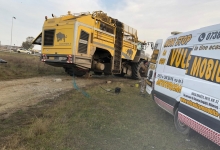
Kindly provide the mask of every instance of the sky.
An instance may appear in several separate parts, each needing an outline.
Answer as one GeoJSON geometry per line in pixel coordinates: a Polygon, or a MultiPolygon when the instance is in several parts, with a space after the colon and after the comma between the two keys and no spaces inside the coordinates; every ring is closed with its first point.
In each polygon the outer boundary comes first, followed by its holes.
{"type": "MultiPolygon", "coordinates": [[[[98,10],[102,10],[110,16],[117,19],[126,24],[136,29],[138,33],[138,37],[140,41],[154,42],[158,39],[162,39],[165,41],[172,31],[176,31],[185,32],[203,27],[220,23],[220,0],[148,0],[61,0],[0,0],[0,40],[2,45],[11,45],[11,36],[12,38],[12,45],[21,46],[22,42],[29,36],[36,37],[41,32],[45,16],[50,17],[53,12],[56,16],[65,15],[69,10],[73,13],[84,12],[91,12],[98,10]],[[11,18],[16,17],[16,20],[11,18]],[[12,29],[12,37],[11,35],[11,28],[12,29]],[[13,23],[13,30],[12,27],[12,21],[13,23]]],[[[149,49],[147,49],[147,53],[151,54],[153,52],[149,49]]]]}

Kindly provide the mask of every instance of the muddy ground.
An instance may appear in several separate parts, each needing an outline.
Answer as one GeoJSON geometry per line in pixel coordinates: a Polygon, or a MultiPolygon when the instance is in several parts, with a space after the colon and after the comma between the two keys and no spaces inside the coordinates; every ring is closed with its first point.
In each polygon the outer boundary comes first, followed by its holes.
{"type": "MultiPolygon", "coordinates": [[[[49,76],[39,77],[24,79],[18,79],[7,81],[1,81],[0,84],[0,118],[4,118],[9,116],[11,114],[20,109],[26,109],[30,106],[34,105],[46,99],[49,99],[54,98],[74,88],[73,81],[73,77],[64,75],[65,76],[49,76]]],[[[108,80],[118,80],[117,78],[110,76],[112,77],[104,77],[94,76],[90,78],[83,77],[85,78],[76,78],[75,81],[77,86],[81,88],[85,87],[89,85],[98,84],[106,82],[108,80]]],[[[120,80],[124,80],[121,77],[120,80]]]]}

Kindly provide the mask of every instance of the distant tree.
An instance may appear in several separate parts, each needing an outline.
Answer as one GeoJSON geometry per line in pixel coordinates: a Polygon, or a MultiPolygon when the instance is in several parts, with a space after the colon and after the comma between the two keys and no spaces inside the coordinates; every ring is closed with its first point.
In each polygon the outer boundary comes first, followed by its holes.
{"type": "Polygon", "coordinates": [[[30,36],[28,37],[27,37],[25,42],[22,42],[22,47],[25,49],[31,49],[35,46],[32,44],[32,42],[34,39],[35,38],[30,36]]]}

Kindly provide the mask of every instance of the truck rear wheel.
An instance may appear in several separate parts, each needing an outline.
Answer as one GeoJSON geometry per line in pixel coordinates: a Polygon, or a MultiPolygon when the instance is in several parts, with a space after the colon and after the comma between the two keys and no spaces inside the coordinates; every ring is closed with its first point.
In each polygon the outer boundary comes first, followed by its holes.
{"type": "Polygon", "coordinates": [[[120,77],[124,77],[125,75],[125,73],[121,72],[121,74],[114,74],[114,76],[120,77]]]}
{"type": "Polygon", "coordinates": [[[141,61],[137,63],[133,63],[132,66],[132,78],[135,79],[141,79],[140,72],[139,74],[140,67],[143,62],[144,61],[141,61]]]}
{"type": "Polygon", "coordinates": [[[74,76],[72,75],[79,77],[81,77],[86,74],[86,70],[84,70],[77,68],[65,68],[65,72],[67,72],[67,74],[71,75],[69,76],[74,76]]]}
{"type": "Polygon", "coordinates": [[[94,72],[95,75],[102,75],[102,72],[94,72]]]}
{"type": "Polygon", "coordinates": [[[174,115],[174,124],[177,130],[181,133],[185,135],[189,133],[190,129],[188,126],[181,122],[178,118],[178,108],[177,108],[174,115]]]}

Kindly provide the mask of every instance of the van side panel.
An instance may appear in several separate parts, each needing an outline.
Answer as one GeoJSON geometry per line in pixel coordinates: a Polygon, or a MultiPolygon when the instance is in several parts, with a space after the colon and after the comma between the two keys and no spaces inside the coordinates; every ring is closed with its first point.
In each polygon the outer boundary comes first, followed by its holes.
{"type": "Polygon", "coordinates": [[[168,96],[155,90],[152,91],[152,96],[155,102],[162,108],[171,114],[174,115],[174,110],[173,112],[175,105],[176,107],[177,101],[171,97],[168,96]]]}
{"type": "Polygon", "coordinates": [[[181,103],[180,102],[179,107],[178,117],[180,121],[188,126],[192,129],[204,136],[215,143],[220,146],[220,127],[219,129],[220,122],[217,120],[196,110],[189,107],[181,103]]]}
{"type": "Polygon", "coordinates": [[[193,48],[193,40],[194,32],[187,32],[181,34],[172,36],[167,39],[164,44],[160,54],[159,57],[156,68],[156,75],[154,89],[154,93],[157,92],[162,93],[158,95],[164,94],[164,96],[160,98],[156,96],[152,95],[155,99],[155,101],[159,106],[164,105],[163,109],[164,108],[167,111],[172,114],[174,114],[175,105],[176,107],[179,103],[179,99],[181,92],[183,81],[185,75],[188,57],[189,57],[191,52],[193,48]],[[165,98],[166,96],[170,98],[165,98]],[[169,107],[165,107],[166,106],[167,106],[170,105],[169,107]],[[171,106],[172,108],[174,110],[171,110],[171,106]],[[169,101],[170,99],[171,103],[169,101]]]}
{"type": "Polygon", "coordinates": [[[220,146],[220,93],[220,51],[220,24],[211,26],[188,32],[169,37],[164,45],[156,68],[155,91],[152,92],[155,102],[164,109],[170,112],[174,111],[177,105],[178,107],[178,120],[188,126],[202,135],[220,146]]]}
{"type": "Polygon", "coordinates": [[[220,62],[219,58],[220,54],[220,25],[215,25],[213,26],[207,27],[199,29],[195,37],[193,48],[190,58],[188,61],[188,66],[184,80],[183,87],[181,93],[179,109],[179,119],[188,126],[212,141],[220,146],[220,93],[219,95],[220,87],[220,62]]]}

